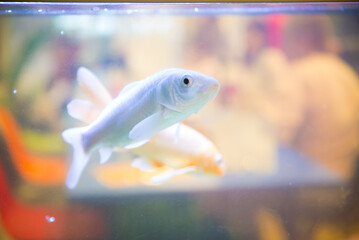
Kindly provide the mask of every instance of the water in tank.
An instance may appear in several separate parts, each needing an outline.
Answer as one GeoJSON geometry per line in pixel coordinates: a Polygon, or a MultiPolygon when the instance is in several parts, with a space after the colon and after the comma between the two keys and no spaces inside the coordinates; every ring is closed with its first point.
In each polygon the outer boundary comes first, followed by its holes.
{"type": "Polygon", "coordinates": [[[340,240],[359,239],[359,21],[359,3],[20,3],[1,2],[0,10],[0,239],[43,239],[177,239],[340,240]]]}

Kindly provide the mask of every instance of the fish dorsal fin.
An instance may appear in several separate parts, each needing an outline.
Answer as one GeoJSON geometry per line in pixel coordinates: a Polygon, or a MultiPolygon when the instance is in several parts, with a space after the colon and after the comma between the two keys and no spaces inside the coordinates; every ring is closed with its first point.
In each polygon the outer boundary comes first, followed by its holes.
{"type": "Polygon", "coordinates": [[[112,149],[110,148],[101,148],[100,150],[99,148],[100,160],[100,164],[103,164],[107,162],[110,157],[112,153],[112,149]]]}
{"type": "Polygon", "coordinates": [[[119,94],[119,95],[122,94],[123,94],[130,91],[130,90],[135,88],[137,86],[141,84],[141,81],[136,81],[129,83],[124,87],[122,89],[119,94]]]}
{"type": "Polygon", "coordinates": [[[78,70],[77,75],[77,80],[82,90],[89,96],[91,100],[95,105],[100,106],[103,108],[112,100],[112,97],[100,81],[91,71],[84,67],[80,67],[78,70]]]}
{"type": "Polygon", "coordinates": [[[90,99],[91,100],[74,99],[67,105],[67,109],[70,116],[83,122],[90,123],[94,121],[102,111],[105,107],[112,99],[110,94],[98,79],[91,71],[84,67],[79,67],[77,74],[77,80],[81,88],[85,94],[87,94],[90,99]]]}
{"type": "Polygon", "coordinates": [[[161,130],[162,130],[164,121],[166,117],[167,111],[164,107],[162,110],[157,112],[153,114],[136,124],[133,128],[129,133],[129,138],[134,140],[138,140],[149,139],[152,137],[161,130]]]}
{"type": "Polygon", "coordinates": [[[78,120],[82,121],[86,123],[90,123],[95,120],[102,110],[102,108],[94,105],[94,104],[87,100],[79,99],[73,99],[67,106],[67,110],[69,115],[74,118],[78,120]]]}

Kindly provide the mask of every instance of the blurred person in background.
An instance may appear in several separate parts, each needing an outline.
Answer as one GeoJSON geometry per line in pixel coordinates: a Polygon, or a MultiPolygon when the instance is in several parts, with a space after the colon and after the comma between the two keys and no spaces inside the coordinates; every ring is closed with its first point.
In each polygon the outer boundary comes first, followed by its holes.
{"type": "Polygon", "coordinates": [[[323,16],[297,18],[289,22],[284,35],[284,48],[286,55],[291,62],[291,73],[294,80],[303,93],[302,108],[302,117],[298,120],[296,133],[291,140],[291,144],[310,157],[326,166],[345,179],[351,178],[354,172],[354,166],[359,147],[359,78],[351,67],[336,55],[338,48],[336,42],[333,37],[332,26],[328,18],[323,16]]]}
{"type": "Polygon", "coordinates": [[[340,177],[347,180],[352,177],[354,170],[354,163],[358,153],[359,137],[359,81],[358,77],[352,68],[336,55],[338,48],[333,40],[331,24],[328,18],[321,16],[307,16],[303,17],[294,17],[290,18],[284,30],[283,46],[284,56],[280,51],[272,50],[263,52],[254,65],[254,74],[259,84],[256,107],[256,111],[274,127],[278,138],[281,143],[294,148],[304,155],[324,166],[340,177]]]}
{"type": "MultiPolygon", "coordinates": [[[[332,25],[328,16],[293,16],[288,18],[283,30],[282,49],[263,47],[254,55],[246,59],[252,72],[253,90],[250,95],[253,111],[263,119],[271,126],[278,141],[283,146],[293,148],[305,157],[329,170],[328,171],[346,182],[352,179],[351,193],[341,223],[347,225],[354,222],[358,219],[358,205],[359,167],[355,170],[356,161],[359,150],[359,78],[353,69],[337,55],[341,50],[333,34],[332,25]],[[356,213],[352,212],[356,209],[356,213]]],[[[289,226],[293,238],[304,239],[309,237],[314,229],[303,231],[303,226],[295,224],[295,226],[289,226]]],[[[285,219],[285,207],[281,215],[281,219],[285,219]]],[[[299,219],[306,216],[296,216],[299,219]]],[[[262,28],[263,33],[267,32],[262,28]]]]}
{"type": "Polygon", "coordinates": [[[220,29],[216,18],[208,17],[203,18],[199,18],[195,23],[191,22],[192,26],[192,31],[188,32],[190,36],[187,43],[188,47],[187,53],[185,56],[185,61],[186,65],[183,67],[202,72],[213,77],[217,79],[223,79],[223,65],[224,43],[220,29]]]}
{"type": "Polygon", "coordinates": [[[19,111],[20,116],[31,125],[43,129],[58,131],[63,127],[59,120],[62,114],[65,102],[71,94],[72,88],[72,79],[76,72],[78,65],[77,63],[79,48],[78,42],[65,36],[57,37],[51,35],[51,41],[47,44],[39,45],[33,58],[26,66],[21,69],[21,74],[15,87],[20,94],[17,94],[17,100],[28,107],[23,110],[19,111]]]}
{"type": "MultiPolygon", "coordinates": [[[[202,133],[214,142],[221,152],[225,160],[229,170],[228,175],[232,175],[244,173],[252,173],[267,174],[272,173],[275,167],[275,149],[273,136],[267,132],[262,120],[255,116],[245,108],[246,95],[248,91],[243,91],[239,88],[242,84],[248,86],[248,70],[243,66],[240,70],[237,63],[231,63],[225,54],[227,49],[225,34],[224,23],[231,23],[219,18],[199,18],[192,27],[193,28],[189,38],[188,53],[185,62],[188,68],[199,71],[212,76],[220,81],[221,89],[215,101],[202,109],[200,114],[193,115],[188,119],[187,123],[202,133]],[[232,134],[227,134],[229,129],[232,134]],[[239,98],[244,101],[238,101],[239,98]]],[[[237,22],[233,22],[235,27],[237,22]]]]}
{"type": "Polygon", "coordinates": [[[256,21],[252,21],[248,24],[246,34],[246,49],[244,58],[244,62],[247,66],[251,66],[264,49],[268,48],[268,33],[265,19],[261,21],[257,20],[256,21]]]}

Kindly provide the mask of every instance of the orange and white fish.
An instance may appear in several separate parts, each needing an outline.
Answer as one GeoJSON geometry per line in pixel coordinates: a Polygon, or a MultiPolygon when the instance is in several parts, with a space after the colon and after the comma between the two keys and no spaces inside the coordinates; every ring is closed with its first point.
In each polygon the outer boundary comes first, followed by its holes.
{"type": "MultiPolygon", "coordinates": [[[[183,126],[183,134],[178,134],[179,127],[173,127],[160,131],[167,123],[155,128],[161,134],[157,134],[154,141],[149,141],[153,134],[146,136],[146,141],[141,141],[130,145],[130,147],[113,144],[110,144],[112,149],[122,150],[126,148],[130,151],[136,153],[141,157],[141,162],[137,159],[132,165],[141,168],[147,167],[153,163],[153,156],[159,162],[166,165],[175,167],[172,172],[162,173],[165,175],[154,177],[154,182],[164,181],[172,176],[189,172],[200,171],[208,173],[221,173],[222,171],[209,170],[215,165],[221,165],[222,161],[221,156],[217,150],[209,150],[209,145],[214,148],[214,145],[202,135],[189,127],[183,126]],[[187,142],[192,140],[198,141],[197,146],[193,141],[192,148],[192,155],[198,157],[198,151],[194,149],[204,149],[209,152],[209,155],[203,154],[202,160],[194,162],[194,158],[189,161],[189,151],[183,151],[182,145],[189,146],[187,142]],[[156,151],[164,151],[166,149],[168,155],[155,155],[156,151]],[[211,154],[215,154],[212,163],[208,157],[211,154]],[[172,139],[173,145],[168,144],[168,139],[172,139]],[[174,162],[183,162],[182,165],[174,162]],[[172,154],[176,151],[178,154],[172,154]]],[[[173,84],[169,83],[165,86],[172,90],[160,88],[156,98],[159,101],[166,103],[165,111],[171,113],[165,113],[164,120],[171,122],[175,119],[179,120],[179,116],[187,115],[190,112],[196,111],[217,94],[219,86],[217,81],[207,76],[197,72],[177,69],[171,69],[158,75],[158,77],[172,78],[173,84]],[[194,84],[196,78],[198,86],[191,91],[186,90],[186,83],[194,84]],[[200,98],[195,97],[199,90],[204,96],[200,98]],[[184,85],[178,87],[178,83],[184,85]],[[187,114],[182,114],[184,110],[187,114]],[[165,99],[173,99],[170,101],[165,99]],[[168,116],[172,114],[174,117],[168,116]],[[197,99],[197,102],[192,100],[197,99]]],[[[78,80],[82,89],[90,97],[90,101],[86,100],[76,99],[72,101],[68,104],[68,113],[73,117],[88,123],[96,130],[97,125],[102,126],[99,119],[115,118],[118,114],[111,115],[108,107],[110,104],[114,105],[111,109],[117,109],[113,102],[118,100],[119,96],[114,100],[96,77],[87,68],[80,68],[78,72],[78,80]],[[109,117],[101,117],[105,115],[109,117]]],[[[81,164],[81,169],[76,162],[76,148],[74,154],[74,161],[70,169],[67,184],[71,188],[76,185],[78,177],[85,165],[81,164]]],[[[82,142],[98,141],[98,136],[102,136],[101,130],[88,139],[84,139],[89,133],[91,136],[91,130],[82,133],[82,142]]],[[[118,96],[126,94],[130,91],[137,91],[131,89],[135,88],[134,84],[130,84],[125,87],[118,96]]],[[[110,155],[105,153],[100,148],[101,163],[106,162],[110,155]]],[[[121,134],[121,131],[114,131],[109,139],[115,138],[115,134],[121,134]]],[[[68,139],[69,134],[64,131],[64,140],[68,139]]],[[[140,134],[147,129],[141,127],[140,131],[135,131],[140,134]]],[[[150,108],[145,104],[145,109],[140,108],[147,111],[150,108]]],[[[141,101],[133,102],[141,106],[141,101]]],[[[130,136],[125,138],[131,138],[131,129],[129,133],[126,132],[130,136]]],[[[111,123],[109,126],[118,126],[111,123]]],[[[151,126],[154,126],[151,119],[151,126]]],[[[103,129],[110,129],[108,126],[103,129]]]]}
{"type": "Polygon", "coordinates": [[[172,169],[166,170],[162,173],[158,174],[152,178],[152,183],[160,183],[166,181],[175,176],[187,173],[201,173],[215,175],[223,175],[225,172],[225,164],[220,153],[213,143],[203,135],[194,129],[182,123],[179,130],[179,126],[172,126],[160,132],[156,135],[146,144],[130,151],[140,156],[134,160],[131,165],[144,171],[150,171],[155,168],[159,168],[163,165],[172,169]]]}

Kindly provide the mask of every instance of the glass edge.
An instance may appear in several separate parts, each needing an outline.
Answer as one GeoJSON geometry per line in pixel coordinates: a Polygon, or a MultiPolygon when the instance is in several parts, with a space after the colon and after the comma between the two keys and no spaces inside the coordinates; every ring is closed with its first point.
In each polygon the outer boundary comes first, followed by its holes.
{"type": "Polygon", "coordinates": [[[323,2],[309,2],[304,1],[298,2],[287,1],[281,2],[262,2],[258,1],[246,2],[237,1],[219,2],[212,1],[200,2],[147,2],[142,2],[0,2],[0,15],[48,15],[85,14],[89,15],[106,14],[127,14],[181,14],[204,15],[239,14],[254,14],[277,13],[319,13],[323,12],[328,13],[359,13],[359,2],[333,2],[329,1],[323,2]]]}

